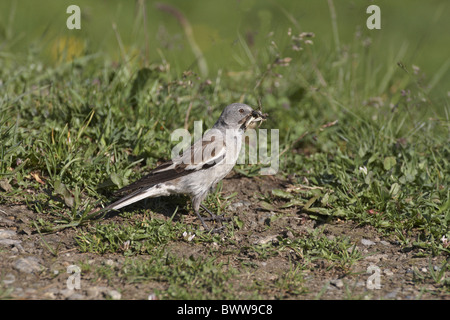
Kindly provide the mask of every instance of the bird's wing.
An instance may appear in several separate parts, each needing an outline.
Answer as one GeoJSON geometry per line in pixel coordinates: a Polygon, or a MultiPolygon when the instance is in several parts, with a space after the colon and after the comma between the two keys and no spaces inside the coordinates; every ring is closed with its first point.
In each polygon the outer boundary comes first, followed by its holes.
{"type": "Polygon", "coordinates": [[[196,142],[179,157],[164,163],[159,166],[140,179],[122,188],[115,192],[115,195],[120,196],[141,189],[147,189],[159,183],[163,183],[192,173],[200,170],[204,170],[212,167],[224,160],[226,155],[226,147],[224,142],[220,141],[213,136],[209,135],[210,136],[205,135],[204,137],[196,142]]]}
{"type": "Polygon", "coordinates": [[[153,185],[171,180],[187,174],[187,173],[184,169],[182,164],[177,164],[172,161],[169,161],[162,164],[156,168],[140,179],[116,191],[114,195],[118,196],[146,187],[150,187],[153,185]]]}
{"type": "Polygon", "coordinates": [[[184,152],[179,159],[174,159],[174,161],[178,161],[186,165],[185,170],[192,170],[196,171],[208,168],[222,161],[226,155],[226,146],[224,138],[221,132],[217,130],[208,130],[203,137],[195,142],[191,147],[184,152]]]}

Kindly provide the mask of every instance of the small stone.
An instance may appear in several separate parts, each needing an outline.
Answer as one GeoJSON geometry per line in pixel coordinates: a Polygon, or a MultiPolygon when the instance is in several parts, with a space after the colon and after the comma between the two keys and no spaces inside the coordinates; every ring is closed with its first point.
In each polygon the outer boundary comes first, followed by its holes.
{"type": "Polygon", "coordinates": [[[18,245],[22,242],[21,240],[5,239],[0,239],[0,245],[9,246],[15,245],[14,246],[18,245]]]}
{"type": "Polygon", "coordinates": [[[111,267],[114,267],[116,263],[111,259],[106,259],[108,260],[104,261],[104,264],[111,267]]]}
{"type": "Polygon", "coordinates": [[[396,289],[388,293],[383,297],[386,299],[395,299],[396,296],[399,290],[400,289],[396,289]]]}
{"type": "Polygon", "coordinates": [[[67,289],[61,289],[59,293],[65,298],[69,298],[71,295],[75,293],[76,292],[72,289],[71,289],[65,288],[67,289]]]}
{"type": "Polygon", "coordinates": [[[57,298],[56,297],[54,292],[46,292],[43,294],[43,298],[45,299],[49,299],[53,300],[57,298]]]}
{"type": "Polygon", "coordinates": [[[374,263],[376,263],[382,260],[386,260],[388,257],[388,255],[386,254],[376,254],[374,255],[370,255],[364,258],[364,260],[374,263]]]}
{"type": "Polygon", "coordinates": [[[20,272],[31,273],[42,271],[43,267],[39,262],[39,259],[33,256],[28,257],[24,258],[19,258],[14,264],[14,268],[20,272]]]}
{"type": "Polygon", "coordinates": [[[0,223],[7,226],[12,226],[16,223],[14,221],[7,218],[3,217],[0,216],[0,223]]]}
{"type": "Polygon", "coordinates": [[[2,283],[6,285],[9,285],[15,282],[15,280],[16,280],[14,275],[10,273],[9,273],[5,275],[2,280],[2,283]]]}
{"type": "Polygon", "coordinates": [[[251,202],[244,200],[242,201],[238,201],[234,203],[233,203],[228,207],[233,211],[241,210],[247,208],[251,205],[251,202]]]}
{"type": "Polygon", "coordinates": [[[384,240],[382,240],[379,242],[383,245],[388,246],[390,245],[390,243],[384,240]]]}
{"type": "Polygon", "coordinates": [[[85,298],[82,294],[78,293],[74,293],[67,298],[69,300],[83,300],[85,298]]]}
{"type": "Polygon", "coordinates": [[[232,203],[229,207],[231,210],[232,211],[238,211],[236,210],[243,207],[243,204],[240,202],[234,202],[236,203],[232,203]]]}
{"type": "Polygon", "coordinates": [[[14,288],[13,295],[17,297],[23,297],[25,293],[24,292],[23,288],[19,287],[15,287],[17,288],[14,288]]]}
{"type": "Polygon", "coordinates": [[[24,253],[25,251],[21,245],[19,244],[14,244],[14,246],[11,250],[11,252],[15,254],[20,253],[24,253]]]}
{"type": "Polygon", "coordinates": [[[91,298],[96,298],[98,296],[99,292],[97,288],[95,287],[91,287],[86,290],[86,291],[88,298],[93,299],[91,298]]]}
{"type": "Polygon", "coordinates": [[[10,239],[16,236],[16,232],[11,230],[7,230],[1,229],[0,232],[0,239],[10,239]]]}
{"type": "Polygon", "coordinates": [[[116,290],[110,290],[107,292],[107,296],[111,298],[113,300],[120,300],[121,298],[121,294],[116,290]]]}
{"type": "Polygon", "coordinates": [[[348,249],[347,247],[347,252],[349,253],[356,252],[360,251],[360,248],[355,245],[354,245],[350,247],[348,249]]]}
{"type": "Polygon", "coordinates": [[[366,246],[368,246],[375,245],[375,242],[371,241],[372,240],[364,239],[365,238],[361,239],[361,243],[366,246]]]}
{"type": "Polygon", "coordinates": [[[423,272],[427,272],[428,271],[426,267],[422,267],[424,268],[421,268],[422,273],[423,272]]]}
{"type": "Polygon", "coordinates": [[[259,244],[261,245],[266,244],[270,242],[274,243],[274,244],[278,243],[277,236],[275,235],[270,235],[263,238],[261,238],[255,241],[254,244],[258,245],[259,244]]]}
{"type": "Polygon", "coordinates": [[[385,271],[384,269],[384,274],[387,276],[392,276],[394,274],[390,269],[386,269],[385,271]]]}
{"type": "Polygon", "coordinates": [[[338,288],[342,288],[344,285],[343,281],[340,279],[333,279],[335,280],[331,280],[330,283],[331,284],[336,287],[338,288]]]}
{"type": "Polygon", "coordinates": [[[368,284],[364,281],[358,281],[356,284],[357,287],[366,287],[367,285],[368,284]]]}
{"type": "Polygon", "coordinates": [[[296,238],[294,237],[293,233],[289,230],[288,230],[285,235],[286,235],[287,238],[292,240],[296,238]]]}
{"type": "Polygon", "coordinates": [[[260,225],[269,226],[270,226],[271,220],[272,217],[275,216],[275,212],[271,211],[270,212],[262,214],[258,216],[258,222],[260,225]]]}

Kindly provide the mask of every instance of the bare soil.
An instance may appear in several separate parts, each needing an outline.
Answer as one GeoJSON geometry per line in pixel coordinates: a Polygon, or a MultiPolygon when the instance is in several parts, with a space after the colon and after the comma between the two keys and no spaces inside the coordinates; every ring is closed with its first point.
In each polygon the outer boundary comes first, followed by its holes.
{"type": "MultiPolygon", "coordinates": [[[[280,251],[277,255],[265,258],[260,257],[253,251],[244,249],[259,243],[276,242],[278,237],[308,236],[312,229],[321,228],[327,237],[346,236],[363,255],[348,270],[334,266],[324,258],[315,260],[302,270],[303,280],[301,292],[285,290],[281,292],[276,287],[265,289],[264,297],[268,299],[312,299],[318,297],[325,299],[448,299],[450,295],[444,286],[432,279],[430,269],[438,270],[445,258],[441,256],[422,256],[420,249],[400,246],[395,239],[384,237],[371,226],[359,226],[355,222],[336,219],[324,222],[311,219],[298,208],[291,208],[278,212],[279,218],[270,220],[275,213],[261,208],[256,194],[268,192],[275,188],[285,188],[287,182],[271,177],[262,177],[249,178],[233,175],[224,180],[222,192],[226,195],[236,191],[240,192],[233,200],[228,214],[237,215],[244,223],[242,228],[236,230],[233,236],[236,248],[230,248],[222,257],[218,256],[217,261],[225,261],[240,272],[232,280],[235,288],[249,288],[254,282],[272,283],[292,269],[292,265],[306,263],[298,252],[287,250],[280,251]],[[376,287],[375,277],[379,275],[380,288],[376,287]],[[253,267],[243,268],[243,262],[253,267]]],[[[67,283],[70,274],[66,272],[68,266],[87,262],[91,265],[113,265],[118,268],[129,258],[117,253],[101,255],[80,252],[74,239],[77,231],[73,229],[65,229],[55,233],[38,234],[30,223],[39,215],[27,209],[24,205],[4,206],[0,208],[0,278],[0,298],[31,299],[149,299],[155,289],[164,290],[166,283],[153,281],[136,283],[130,283],[119,277],[105,279],[94,273],[81,274],[81,289],[68,290],[67,283]],[[57,255],[46,246],[57,249],[57,255]]],[[[210,244],[175,241],[170,243],[171,253],[181,256],[207,256],[210,244]]],[[[111,218],[121,223],[125,218],[116,216],[111,218]]],[[[165,214],[156,214],[157,218],[168,219],[165,214]]],[[[137,255],[133,259],[146,259],[145,255],[137,255]]],[[[191,213],[193,223],[197,223],[191,213]]],[[[184,221],[189,221],[189,215],[184,221]]]]}

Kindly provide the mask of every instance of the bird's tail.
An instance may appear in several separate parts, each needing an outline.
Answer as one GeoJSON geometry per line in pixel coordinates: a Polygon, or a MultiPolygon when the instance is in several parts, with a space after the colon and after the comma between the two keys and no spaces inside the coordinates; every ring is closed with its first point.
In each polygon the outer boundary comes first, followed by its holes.
{"type": "Polygon", "coordinates": [[[144,189],[140,189],[133,192],[110,204],[106,207],[105,206],[104,210],[117,210],[124,207],[141,200],[145,198],[158,196],[159,194],[159,190],[153,186],[154,187],[144,189]]]}

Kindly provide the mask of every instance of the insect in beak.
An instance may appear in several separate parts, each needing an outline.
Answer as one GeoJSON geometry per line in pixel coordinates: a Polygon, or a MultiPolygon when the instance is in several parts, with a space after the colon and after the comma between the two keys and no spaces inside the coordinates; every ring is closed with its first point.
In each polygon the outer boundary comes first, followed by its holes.
{"type": "Polygon", "coordinates": [[[259,122],[259,126],[258,124],[259,127],[263,121],[267,119],[268,115],[269,114],[265,113],[264,114],[259,110],[253,110],[250,117],[249,118],[248,122],[247,127],[253,128],[257,126],[253,123],[259,122]]]}

